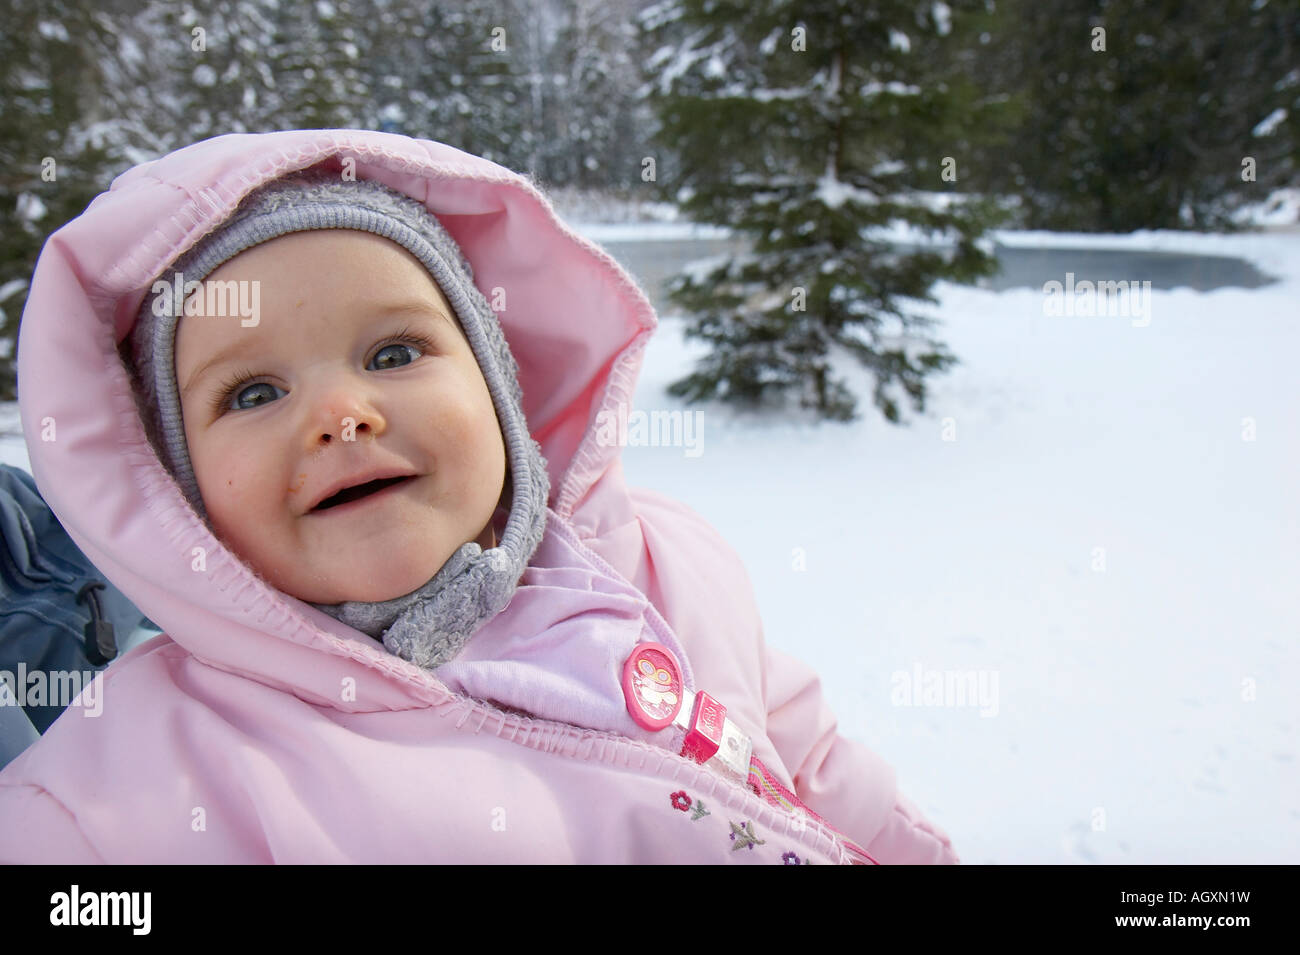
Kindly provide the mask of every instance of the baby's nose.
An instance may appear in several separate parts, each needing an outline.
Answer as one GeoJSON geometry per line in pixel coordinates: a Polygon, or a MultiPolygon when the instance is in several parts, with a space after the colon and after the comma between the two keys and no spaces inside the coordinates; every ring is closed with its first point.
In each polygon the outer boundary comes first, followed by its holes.
{"type": "Polygon", "coordinates": [[[359,420],[351,415],[340,417],[337,427],[329,428],[322,431],[320,437],[321,443],[331,443],[336,437],[340,440],[345,441],[356,440],[356,436],[364,433],[368,435],[373,434],[373,430],[367,419],[363,418],[359,420]]]}
{"type": "Polygon", "coordinates": [[[337,388],[318,397],[314,413],[308,426],[307,437],[309,449],[336,442],[351,442],[363,437],[376,438],[387,428],[384,416],[361,388],[346,389],[337,388]]]}

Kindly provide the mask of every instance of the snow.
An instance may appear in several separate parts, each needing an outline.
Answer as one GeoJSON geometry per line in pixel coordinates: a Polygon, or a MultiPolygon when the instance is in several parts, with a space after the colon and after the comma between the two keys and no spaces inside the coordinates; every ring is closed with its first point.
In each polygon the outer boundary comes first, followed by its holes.
{"type": "Polygon", "coordinates": [[[1234,219],[1238,224],[1271,227],[1280,227],[1300,223],[1300,188],[1286,188],[1277,190],[1264,202],[1241,208],[1235,213],[1234,219]]]}
{"type": "Polygon", "coordinates": [[[47,207],[38,195],[34,193],[19,193],[16,202],[16,214],[19,219],[33,222],[38,221],[46,215],[47,207]]]}
{"type": "MultiPolygon", "coordinates": [[[[896,770],[900,789],[949,834],[965,863],[1292,863],[1300,837],[1297,686],[1300,555],[1300,385],[1292,357],[1299,348],[1300,233],[1223,236],[1141,231],[1122,236],[1000,232],[1002,244],[1239,255],[1282,280],[1258,289],[1153,290],[1150,324],[1139,328],[1123,317],[1045,316],[1042,292],[936,285],[935,335],[963,362],[932,381],[925,414],[900,401],[909,427],[890,426],[870,405],[870,377],[847,358],[839,366],[860,398],[864,421],[816,425],[793,415],[756,422],[716,405],[687,406],[664,391],[707,346],[684,338],[681,318],[666,314],[647,348],[634,406],[643,411],[691,410],[704,428],[696,448],[631,445],[623,450],[627,482],[679,498],[710,521],[741,556],[751,576],[767,642],[813,666],[843,734],[880,754],[896,770]],[[959,682],[977,695],[926,703],[925,690],[959,682]]],[[[0,461],[29,467],[14,403],[0,404],[0,461]]],[[[684,222],[581,229],[597,241],[656,238],[684,222]]]]}
{"type": "Polygon", "coordinates": [[[117,36],[118,44],[118,59],[121,64],[133,66],[140,64],[145,60],[145,55],[136,39],[128,34],[121,34],[117,36]]]}
{"type": "Polygon", "coordinates": [[[702,285],[707,281],[709,275],[732,261],[733,256],[729,254],[724,255],[702,258],[691,263],[685,268],[681,270],[681,274],[687,276],[693,284],[702,285]]]}
{"type": "MultiPolygon", "coordinates": [[[[708,94],[706,98],[715,99],[748,99],[760,102],[770,102],[778,100],[799,101],[805,100],[810,94],[810,88],[806,86],[790,88],[757,88],[745,83],[736,83],[718,89],[708,94]]],[[[708,70],[705,75],[720,75],[708,70]]]]}
{"type": "Polygon", "coordinates": [[[879,198],[869,191],[860,189],[835,178],[832,173],[828,172],[819,179],[814,194],[814,198],[820,201],[829,208],[837,208],[847,201],[851,200],[862,205],[873,205],[879,202],[879,198]]]}
{"type": "Polygon", "coordinates": [[[862,85],[859,89],[859,96],[877,95],[883,93],[900,96],[905,95],[919,95],[921,91],[920,86],[905,84],[895,80],[884,84],[874,80],[862,85]]]}
{"type": "Polygon", "coordinates": [[[679,47],[666,46],[659,49],[651,58],[647,65],[647,69],[652,72],[658,72],[658,89],[663,94],[668,94],[676,80],[690,70],[699,59],[713,56],[717,51],[725,49],[725,43],[716,43],[701,50],[694,45],[708,36],[708,29],[703,29],[695,32],[679,47]]]}
{"type": "Polygon", "coordinates": [[[45,38],[65,43],[70,42],[70,37],[66,28],[63,24],[57,21],[42,21],[37,24],[37,29],[40,35],[45,38]]]}
{"type": "Polygon", "coordinates": [[[1253,137],[1262,137],[1271,135],[1274,131],[1288,116],[1288,111],[1284,108],[1279,107],[1272,112],[1253,128],[1252,133],[1253,137]]]}
{"type": "Polygon", "coordinates": [[[951,9],[945,2],[936,2],[932,4],[932,12],[936,25],[937,33],[941,36],[945,36],[949,34],[951,29],[951,9]]]}

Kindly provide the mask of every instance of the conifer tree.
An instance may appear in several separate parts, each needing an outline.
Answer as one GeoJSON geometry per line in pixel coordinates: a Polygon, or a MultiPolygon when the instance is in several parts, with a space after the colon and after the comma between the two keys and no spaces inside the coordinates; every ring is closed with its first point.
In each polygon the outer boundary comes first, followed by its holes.
{"type": "Polygon", "coordinates": [[[369,7],[365,0],[316,0],[312,3],[276,3],[275,34],[263,53],[274,75],[280,107],[280,115],[287,128],[330,128],[355,126],[369,98],[363,75],[363,55],[358,23],[369,7]]]}
{"type": "Polygon", "coordinates": [[[752,409],[792,395],[823,418],[856,418],[856,399],[832,366],[839,355],[851,355],[875,376],[873,401],[887,420],[898,424],[904,393],[923,412],[926,376],[957,361],[923,331],[934,321],[911,310],[916,301],[936,301],[929,291],[936,280],[970,282],[996,269],[980,237],[995,218],[992,202],[934,194],[961,180],[963,156],[954,152],[997,107],[954,73],[945,76],[937,50],[968,40],[979,4],[884,2],[864,6],[847,0],[671,0],[646,10],[641,22],[655,49],[644,70],[660,125],[656,139],[679,157],[671,169],[658,171],[656,180],[692,219],[730,227],[753,240],[753,251],[674,279],[670,298],[694,316],[686,333],[712,346],[694,373],[670,386],[670,393],[692,400],[715,398],[752,409]],[[908,251],[890,239],[900,224],[926,240],[908,251]]]}
{"type": "Polygon", "coordinates": [[[110,171],[122,155],[120,131],[110,118],[99,124],[85,121],[94,112],[97,94],[107,86],[104,70],[113,38],[100,20],[92,0],[56,0],[40,5],[4,0],[0,5],[0,94],[0,400],[15,399],[16,338],[32,272],[41,247],[48,234],[82,211],[87,203],[109,183],[110,171]]]}
{"type": "Polygon", "coordinates": [[[1031,0],[1000,0],[986,55],[981,60],[983,81],[1027,103],[1010,149],[990,150],[978,158],[997,190],[1022,198],[1021,224],[1030,228],[1116,232],[1140,229],[1231,229],[1233,210],[1245,202],[1263,202],[1274,188],[1296,184],[1300,166],[1300,4],[1292,0],[1225,0],[1207,5],[1158,0],[1137,4],[1103,0],[1057,5],[1031,0]]]}
{"type": "Polygon", "coordinates": [[[625,185],[640,156],[638,121],[644,108],[637,97],[640,78],[635,45],[640,39],[634,24],[634,0],[572,0],[551,52],[553,90],[547,98],[545,134],[539,146],[543,157],[542,176],[549,184],[591,187],[625,185]]]}
{"type": "Polygon", "coordinates": [[[455,4],[410,4],[395,0],[372,0],[376,8],[366,32],[366,63],[373,115],[367,117],[366,126],[380,125],[410,136],[440,141],[512,168],[528,169],[531,144],[531,105],[527,72],[528,20],[513,0],[471,0],[455,4]]]}
{"type": "Polygon", "coordinates": [[[119,77],[108,99],[116,114],[135,120],[133,144],[156,155],[217,135],[275,129],[286,117],[286,95],[293,85],[273,51],[279,13],[275,0],[184,0],[179,4],[154,0],[134,12],[117,14],[113,26],[122,46],[116,59],[119,77]]]}

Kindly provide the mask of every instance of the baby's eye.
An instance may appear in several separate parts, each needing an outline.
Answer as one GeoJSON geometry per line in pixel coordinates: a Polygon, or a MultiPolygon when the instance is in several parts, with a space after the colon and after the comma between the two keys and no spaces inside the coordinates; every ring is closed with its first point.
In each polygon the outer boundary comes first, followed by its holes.
{"type": "Polygon", "coordinates": [[[234,396],[234,405],[237,411],[260,406],[276,399],[275,392],[282,391],[278,387],[266,382],[259,382],[250,385],[238,391],[234,396]],[[269,389],[271,393],[268,398],[265,391],[259,394],[258,389],[269,389]],[[248,405],[243,402],[244,396],[251,396],[248,405]]]}
{"type": "Polygon", "coordinates": [[[374,355],[373,363],[377,365],[379,369],[398,367],[410,363],[420,356],[417,349],[410,345],[399,343],[393,343],[386,346],[374,355]],[[407,360],[403,361],[400,356],[404,350],[407,354],[407,360]],[[388,356],[386,360],[383,356],[388,356]]]}

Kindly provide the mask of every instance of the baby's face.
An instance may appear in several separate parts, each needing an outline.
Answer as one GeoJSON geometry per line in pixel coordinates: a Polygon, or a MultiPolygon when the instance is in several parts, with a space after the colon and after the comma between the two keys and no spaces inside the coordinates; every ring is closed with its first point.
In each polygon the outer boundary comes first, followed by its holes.
{"type": "Polygon", "coordinates": [[[426,583],[463,543],[477,540],[485,549],[493,544],[491,520],[504,486],[506,450],[487,385],[449,305],[426,269],[402,247],[372,234],[349,230],[323,230],[289,234],[246,251],[224,264],[208,280],[261,283],[258,323],[245,328],[239,316],[184,315],[177,328],[176,367],[188,448],[204,504],[217,535],[278,589],[307,602],[382,601],[411,592],[426,583]],[[344,482],[378,471],[415,477],[345,505],[312,509],[344,482]]]}

